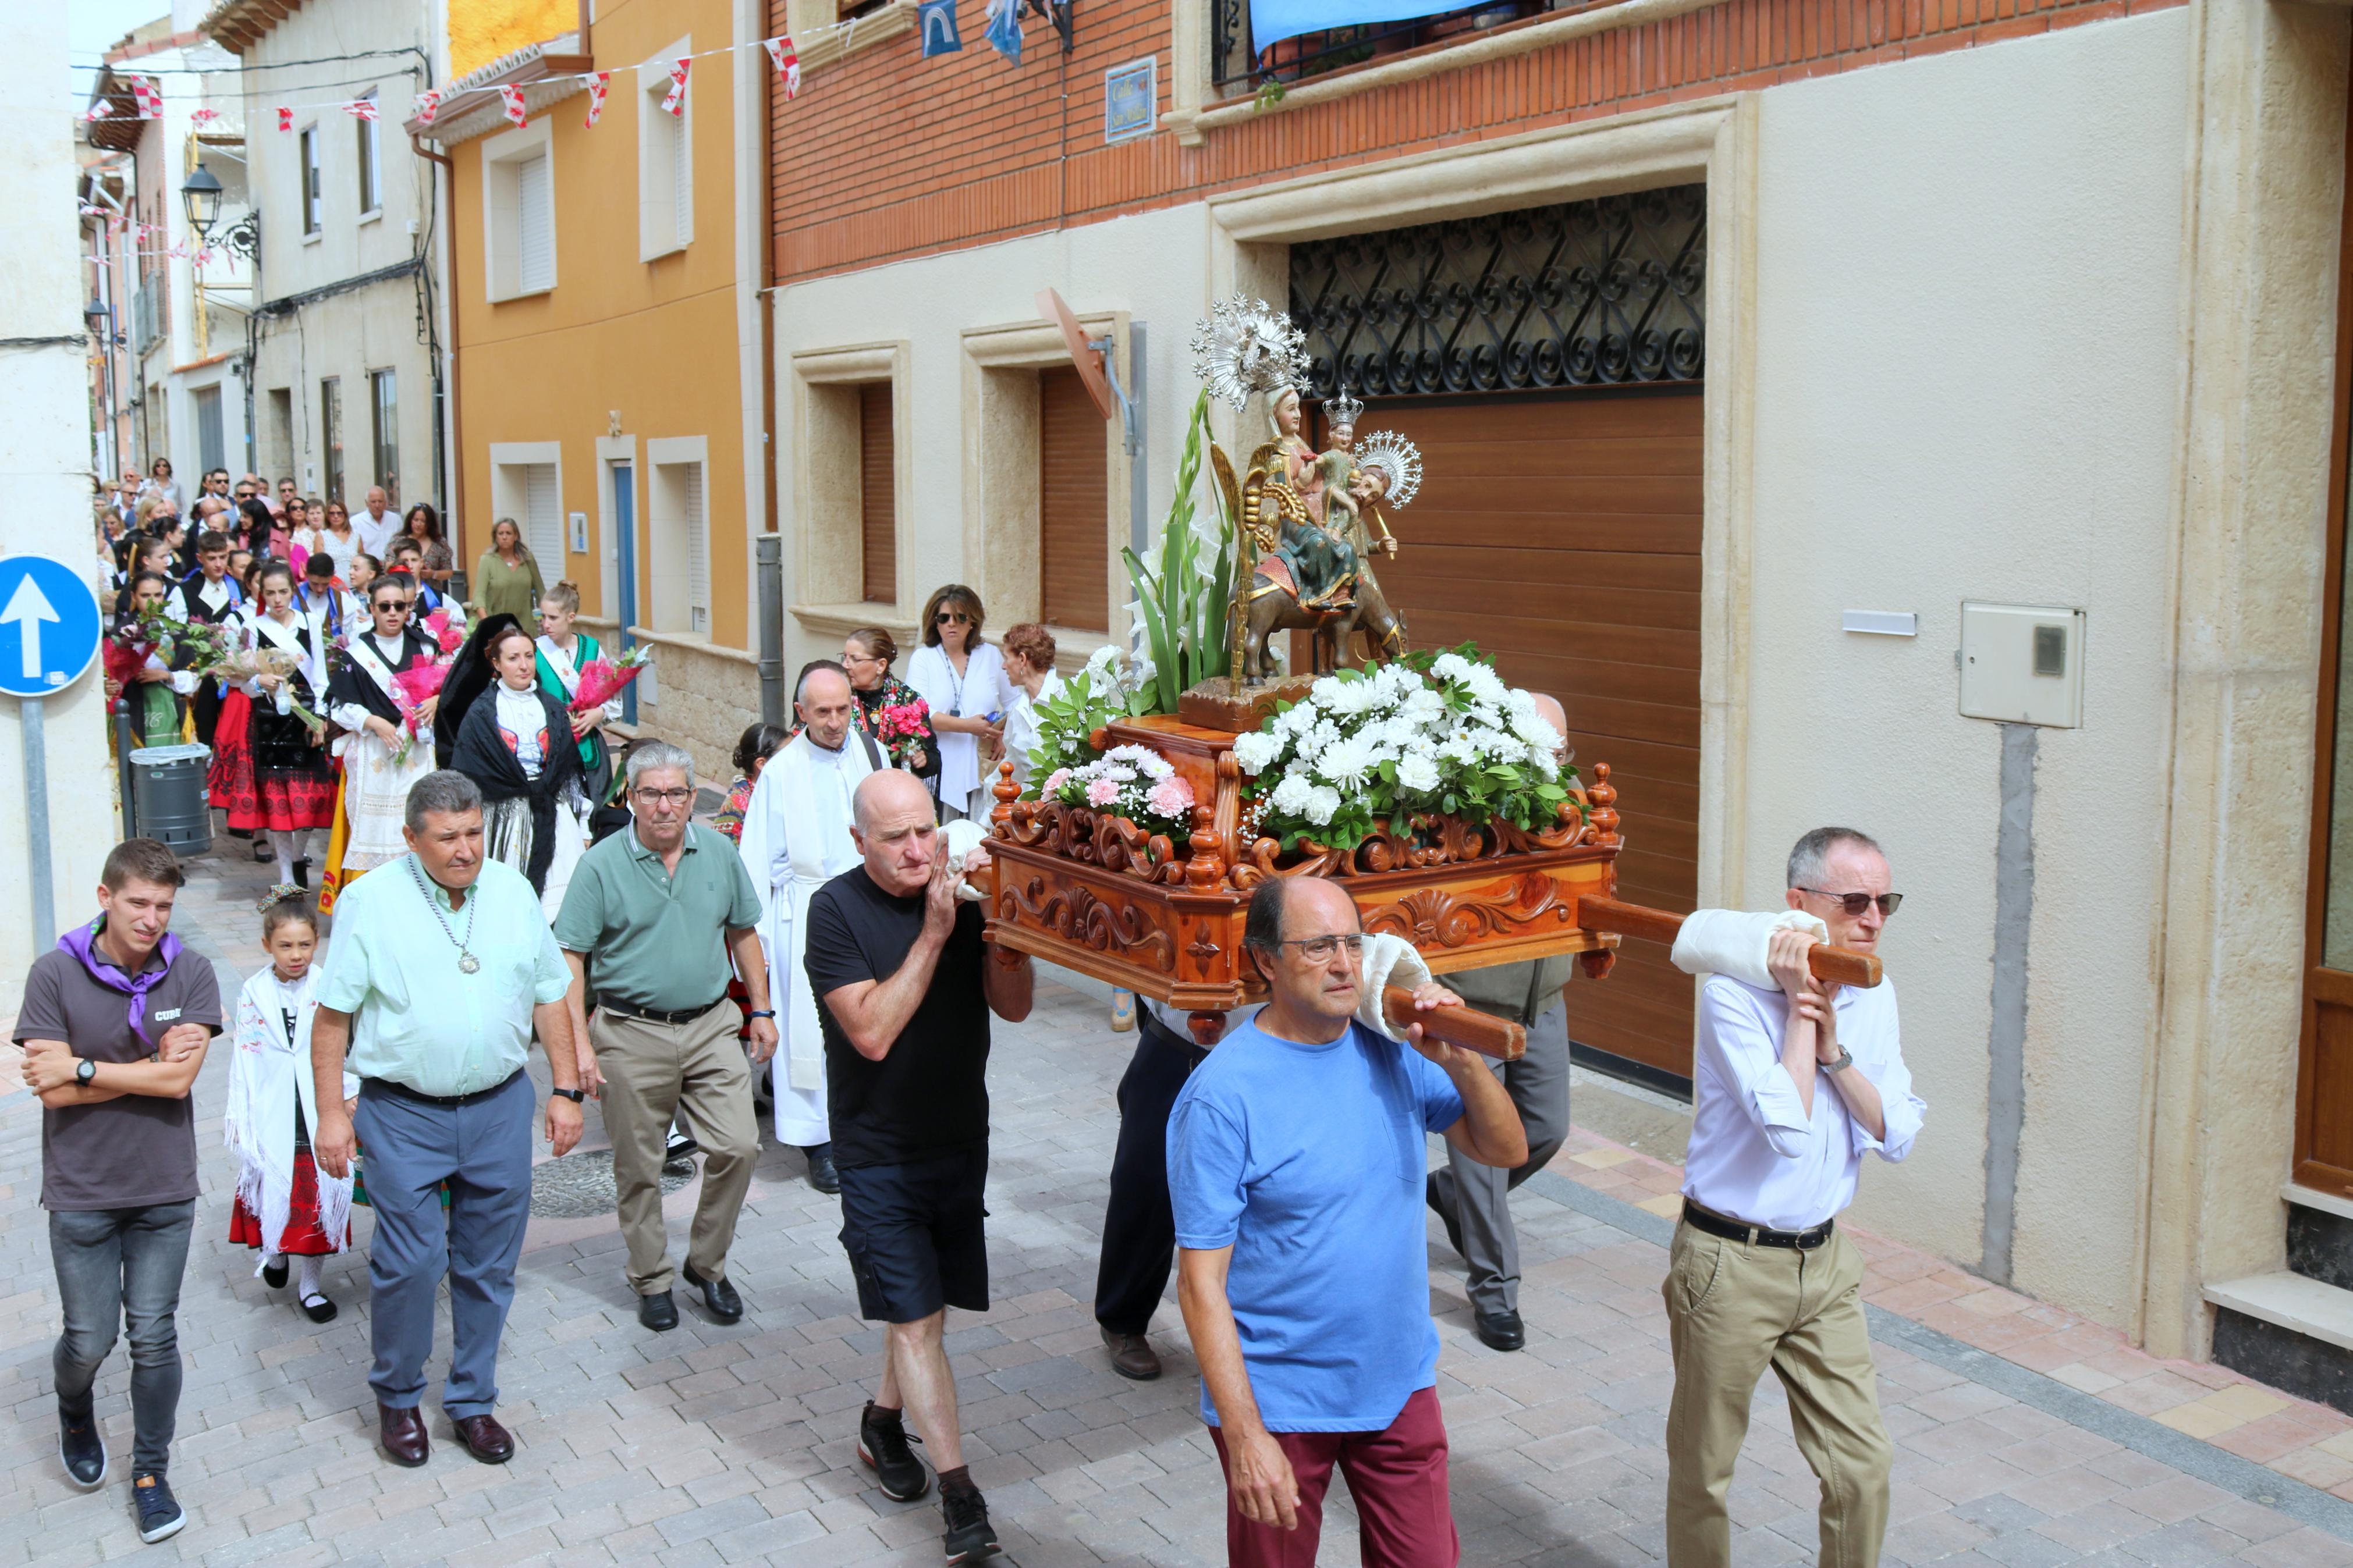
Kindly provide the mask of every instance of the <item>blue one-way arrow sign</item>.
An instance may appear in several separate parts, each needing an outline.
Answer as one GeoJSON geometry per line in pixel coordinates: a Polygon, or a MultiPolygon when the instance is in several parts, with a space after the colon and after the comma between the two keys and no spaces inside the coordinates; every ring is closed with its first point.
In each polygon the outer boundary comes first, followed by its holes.
{"type": "Polygon", "coordinates": [[[97,598],[86,581],[68,566],[44,556],[22,555],[0,558],[0,692],[21,697],[43,697],[58,691],[83,676],[95,658],[103,629],[97,598]]]}

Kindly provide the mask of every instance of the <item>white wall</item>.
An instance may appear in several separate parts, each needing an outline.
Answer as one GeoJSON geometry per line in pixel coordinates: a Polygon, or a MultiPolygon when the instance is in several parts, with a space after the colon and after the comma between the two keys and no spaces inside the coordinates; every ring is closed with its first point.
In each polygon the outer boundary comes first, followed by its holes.
{"type": "Polygon", "coordinates": [[[1964,1261],[1979,1257],[2000,750],[1997,726],[1957,716],[1957,604],[1967,597],[2088,609],[2084,727],[2041,734],[2023,1137],[2014,1273],[2021,1287],[2120,1324],[2130,1319],[2140,1194],[2142,1089],[2151,1031],[2169,698],[2170,479],[2178,435],[2180,210],[2187,93],[2186,14],[2176,10],[1773,89],[1764,94],[1760,129],[1758,305],[1747,894],[1760,900],[1779,889],[1786,847],[1809,826],[1842,821],[1882,837],[1909,902],[1890,928],[1887,965],[1903,995],[1906,1053],[1931,1111],[1910,1163],[1867,1172],[1859,1221],[1964,1261]],[[1921,635],[1911,642],[1841,633],[1844,607],[1917,611],[1921,635]]]}
{"type": "MultiPolygon", "coordinates": [[[[1079,316],[1124,311],[1147,326],[1146,468],[1149,521],[1155,537],[1170,503],[1175,467],[1198,384],[1191,374],[1189,341],[1204,310],[1207,216],[1198,204],[784,287],[776,297],[778,529],[786,538],[785,602],[796,604],[792,356],[796,353],[875,342],[905,341],[912,345],[906,383],[915,451],[913,494],[899,497],[901,577],[922,584],[905,611],[914,614],[931,586],[982,575],[965,557],[963,331],[1037,320],[1035,293],[1051,286],[1079,316]]],[[[787,668],[813,657],[839,655],[838,638],[807,634],[788,610],[786,618],[787,668]]],[[[1128,384],[1127,343],[1121,342],[1118,374],[1128,384]]],[[[1127,498],[1113,495],[1113,508],[1124,517],[1127,498]]],[[[1004,630],[1004,619],[991,613],[991,633],[1004,630]]]]}
{"type": "MultiPolygon", "coordinates": [[[[47,553],[98,580],[90,478],[90,423],[71,122],[47,92],[27,90],[0,97],[0,210],[18,216],[0,229],[0,337],[65,337],[62,346],[0,352],[6,392],[0,428],[0,554],[47,553]]],[[[60,930],[93,913],[90,893],[115,834],[107,784],[103,692],[95,668],[65,694],[47,700],[45,727],[56,914],[60,930]]],[[[28,863],[18,702],[0,698],[0,864],[13,868],[0,890],[0,1012],[14,1014],[21,1000],[23,977],[35,953],[27,889],[20,871],[28,863]]],[[[16,6],[0,13],[0,51],[33,81],[65,82],[69,47],[64,9],[57,6],[16,6]]]]}

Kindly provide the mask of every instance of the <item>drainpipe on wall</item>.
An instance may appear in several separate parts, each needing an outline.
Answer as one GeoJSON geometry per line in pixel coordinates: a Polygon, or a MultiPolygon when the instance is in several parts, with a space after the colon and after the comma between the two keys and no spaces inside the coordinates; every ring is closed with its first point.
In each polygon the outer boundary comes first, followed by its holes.
{"type": "MultiPolygon", "coordinates": [[[[449,437],[448,457],[450,471],[444,525],[454,564],[461,569],[467,557],[457,528],[463,500],[463,449],[458,366],[459,305],[456,291],[459,257],[458,203],[455,188],[454,163],[448,156],[427,151],[417,134],[410,137],[415,154],[439,167],[449,178],[448,200],[443,204],[444,226],[450,265],[445,277],[444,298],[448,301],[448,331],[445,353],[447,370],[436,366],[437,375],[446,376],[449,437]]],[[[583,0],[584,19],[587,0],[583,0]]]]}

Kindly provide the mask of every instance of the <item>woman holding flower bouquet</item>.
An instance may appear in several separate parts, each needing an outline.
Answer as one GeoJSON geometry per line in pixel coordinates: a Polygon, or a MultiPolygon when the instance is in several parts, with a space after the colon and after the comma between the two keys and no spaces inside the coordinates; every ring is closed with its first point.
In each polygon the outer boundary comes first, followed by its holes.
{"type": "Polygon", "coordinates": [[[316,621],[295,609],[292,570],[273,560],[259,573],[262,609],[246,621],[246,651],[269,656],[245,686],[251,706],[248,734],[253,762],[257,826],[268,830],[281,882],[308,887],[307,845],[311,830],[332,826],[334,783],[313,708],[324,685],[326,640],[316,621]]]}
{"type": "Polygon", "coordinates": [[[502,616],[483,634],[479,647],[493,678],[464,710],[453,753],[453,767],[474,780],[486,801],[484,853],[526,875],[552,921],[586,847],[587,801],[581,788],[580,759],[565,706],[537,685],[535,640],[510,617],[502,616]]]}
{"type": "Polygon", "coordinates": [[[437,645],[409,625],[413,584],[401,574],[386,574],[372,583],[368,601],[371,626],[347,638],[345,656],[329,681],[330,717],[349,734],[337,743],[343,767],[346,834],[342,873],[347,879],[400,858],[407,852],[402,831],[409,786],[434,768],[431,726],[438,702],[440,668],[437,645]]]}
{"type": "Polygon", "coordinates": [[[854,630],[845,641],[841,661],[850,679],[859,729],[883,742],[893,765],[916,774],[934,786],[940,771],[939,749],[929,721],[928,705],[913,688],[890,672],[899,648],[889,632],[877,626],[854,630]]]}
{"type": "Polygon", "coordinates": [[[162,616],[170,584],[161,573],[141,571],[130,580],[106,652],[106,690],[111,702],[131,701],[137,745],[143,747],[180,744],[184,722],[184,699],[196,689],[200,679],[192,671],[173,671],[156,639],[143,635],[149,625],[162,616]]]}
{"type": "MultiPolygon", "coordinates": [[[[564,580],[552,586],[539,601],[541,633],[536,642],[538,682],[542,689],[569,708],[581,690],[581,670],[604,656],[596,637],[575,630],[581,600],[575,584],[564,580]]],[[[617,698],[583,710],[571,711],[570,727],[579,750],[585,790],[591,800],[603,799],[612,781],[612,765],[600,726],[621,718],[623,707],[617,698]]]]}

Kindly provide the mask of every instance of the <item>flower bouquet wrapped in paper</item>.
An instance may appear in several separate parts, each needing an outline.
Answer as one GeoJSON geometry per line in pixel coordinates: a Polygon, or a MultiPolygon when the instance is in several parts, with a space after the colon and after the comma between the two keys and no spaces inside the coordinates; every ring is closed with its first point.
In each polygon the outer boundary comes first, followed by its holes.
{"type": "Polygon", "coordinates": [[[652,648],[642,646],[629,649],[618,656],[604,656],[591,661],[579,670],[579,684],[568,709],[573,713],[585,713],[601,706],[627,688],[652,660],[652,648]]]}
{"type": "Polygon", "coordinates": [[[445,605],[425,617],[423,626],[426,635],[433,640],[439,653],[445,659],[454,655],[466,637],[466,627],[462,614],[453,613],[453,606],[445,605]]]}
{"type": "Polygon", "coordinates": [[[415,742],[425,728],[421,722],[423,706],[439,694],[448,672],[448,663],[445,662],[416,666],[394,673],[393,681],[404,711],[402,742],[391,759],[396,766],[406,763],[415,742]]]}
{"type": "Polygon", "coordinates": [[[874,717],[874,738],[884,744],[894,765],[905,765],[909,752],[927,746],[933,740],[928,703],[920,698],[906,703],[882,706],[874,717]]]}

